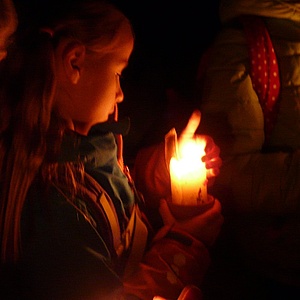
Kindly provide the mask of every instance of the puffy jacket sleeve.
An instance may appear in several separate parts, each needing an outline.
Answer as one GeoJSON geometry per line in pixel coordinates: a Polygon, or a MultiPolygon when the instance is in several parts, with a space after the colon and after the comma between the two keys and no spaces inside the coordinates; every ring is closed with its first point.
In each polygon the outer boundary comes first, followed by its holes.
{"type": "Polygon", "coordinates": [[[221,149],[221,155],[223,162],[221,173],[216,179],[214,187],[214,192],[217,198],[225,201],[225,192],[228,192],[228,198],[237,211],[262,210],[267,213],[290,212],[300,208],[299,198],[300,194],[300,151],[282,151],[263,152],[264,134],[264,123],[262,111],[257,95],[253,89],[251,79],[248,72],[249,66],[247,45],[242,30],[231,28],[222,30],[222,34],[218,36],[210,53],[203,85],[201,100],[202,121],[200,125],[201,131],[212,136],[221,149]]]}
{"type": "Polygon", "coordinates": [[[144,196],[147,201],[147,207],[157,209],[159,202],[160,198],[165,198],[169,196],[171,192],[170,187],[170,179],[168,170],[165,159],[164,151],[165,143],[160,143],[162,144],[152,146],[142,149],[139,151],[135,160],[134,168],[132,174],[137,188],[144,196]]]}
{"type": "MultiPolygon", "coordinates": [[[[147,251],[137,271],[130,277],[125,280],[124,285],[126,296],[133,295],[138,299],[151,300],[155,296],[161,296],[167,299],[179,299],[180,292],[187,286],[201,286],[202,281],[210,263],[210,258],[208,250],[205,245],[191,236],[184,232],[178,231],[166,226],[161,229],[153,241],[150,250],[147,251]]],[[[202,290],[198,289],[199,295],[194,299],[202,300],[201,291],[202,290]]]]}

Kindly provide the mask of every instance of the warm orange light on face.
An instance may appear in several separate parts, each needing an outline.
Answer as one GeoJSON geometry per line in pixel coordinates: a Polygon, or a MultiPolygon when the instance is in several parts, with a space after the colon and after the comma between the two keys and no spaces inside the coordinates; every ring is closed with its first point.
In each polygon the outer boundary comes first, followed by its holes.
{"type": "Polygon", "coordinates": [[[184,143],[179,150],[179,154],[178,157],[172,157],[170,161],[170,172],[172,196],[172,201],[174,204],[185,205],[198,205],[207,201],[207,189],[206,184],[207,184],[205,163],[203,163],[201,159],[205,154],[204,147],[205,149],[205,143],[201,141],[190,140],[184,143]]]}

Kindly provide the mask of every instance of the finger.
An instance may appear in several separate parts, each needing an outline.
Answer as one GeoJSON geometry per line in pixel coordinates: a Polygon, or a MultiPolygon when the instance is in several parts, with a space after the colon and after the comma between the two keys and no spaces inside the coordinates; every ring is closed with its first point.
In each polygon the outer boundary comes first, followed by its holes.
{"type": "Polygon", "coordinates": [[[208,195],[208,196],[213,198],[214,200],[212,207],[206,211],[207,215],[214,214],[220,214],[221,212],[221,208],[222,208],[221,204],[219,200],[210,195],[208,195]]]}
{"type": "Polygon", "coordinates": [[[196,218],[203,219],[204,221],[204,218],[207,222],[211,220],[215,220],[216,216],[219,216],[221,213],[221,205],[219,201],[220,200],[214,199],[214,203],[213,203],[212,207],[207,210],[202,214],[195,217],[196,218]]]}
{"type": "Polygon", "coordinates": [[[202,138],[203,139],[205,139],[206,143],[206,149],[205,147],[206,152],[208,152],[212,151],[215,147],[216,145],[212,137],[207,135],[203,135],[202,138]]]}
{"type": "Polygon", "coordinates": [[[213,206],[213,210],[214,208],[215,212],[221,213],[222,207],[220,201],[217,199],[216,198],[213,206]]]}
{"type": "Polygon", "coordinates": [[[187,139],[192,139],[200,123],[201,119],[201,113],[199,110],[195,110],[190,117],[186,127],[185,128],[182,132],[180,138],[187,139]]]}
{"type": "Polygon", "coordinates": [[[220,173],[220,169],[218,168],[208,168],[206,172],[206,177],[208,178],[212,178],[218,176],[220,173]]]}
{"type": "Polygon", "coordinates": [[[208,161],[205,161],[205,165],[207,170],[207,173],[211,173],[209,175],[215,176],[219,174],[221,166],[222,166],[222,159],[218,157],[208,161]]]}
{"type": "Polygon", "coordinates": [[[159,208],[159,212],[163,220],[165,226],[166,225],[171,225],[175,223],[175,219],[170,211],[170,210],[167,203],[165,199],[161,199],[159,208]]]}
{"type": "Polygon", "coordinates": [[[205,140],[205,151],[206,155],[205,157],[209,158],[213,158],[219,156],[220,152],[220,148],[216,145],[213,139],[209,136],[204,135],[203,137],[202,135],[202,140],[205,140]]]}

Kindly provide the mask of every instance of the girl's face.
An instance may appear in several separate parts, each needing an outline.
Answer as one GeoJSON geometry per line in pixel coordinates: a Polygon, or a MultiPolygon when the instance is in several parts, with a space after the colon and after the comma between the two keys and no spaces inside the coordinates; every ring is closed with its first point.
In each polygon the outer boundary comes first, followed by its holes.
{"type": "Polygon", "coordinates": [[[103,54],[87,50],[82,46],[75,50],[74,55],[69,56],[63,68],[59,65],[60,74],[63,70],[66,73],[64,79],[60,80],[61,76],[58,75],[58,84],[57,95],[55,105],[59,113],[68,123],[70,128],[81,134],[86,135],[91,127],[97,123],[108,121],[109,115],[113,113],[116,105],[123,101],[124,96],[120,84],[120,77],[122,72],[126,67],[133,48],[133,37],[129,25],[125,24],[122,29],[121,36],[115,48],[107,54],[103,54]]]}

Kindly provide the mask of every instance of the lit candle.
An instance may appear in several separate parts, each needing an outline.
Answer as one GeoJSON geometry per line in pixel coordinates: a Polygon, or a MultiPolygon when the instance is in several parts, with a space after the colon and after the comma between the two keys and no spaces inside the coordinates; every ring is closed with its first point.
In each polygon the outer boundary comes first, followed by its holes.
{"type": "Polygon", "coordinates": [[[198,205],[207,202],[207,184],[205,163],[201,159],[205,154],[204,148],[206,143],[202,143],[191,140],[182,145],[180,152],[177,156],[173,156],[170,161],[170,176],[171,180],[172,202],[178,205],[198,205]]]}

